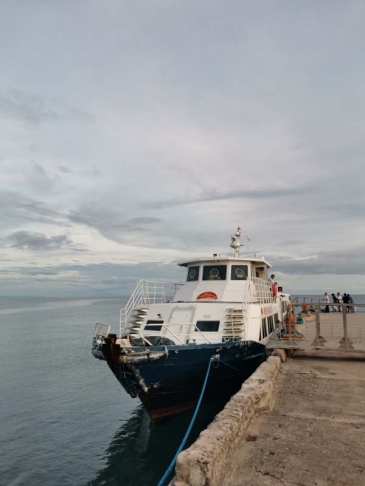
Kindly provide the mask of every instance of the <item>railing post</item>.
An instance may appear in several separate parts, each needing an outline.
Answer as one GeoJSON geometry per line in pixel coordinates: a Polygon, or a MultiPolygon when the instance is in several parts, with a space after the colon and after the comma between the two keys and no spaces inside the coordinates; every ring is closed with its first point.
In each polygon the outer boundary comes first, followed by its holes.
{"type": "Polygon", "coordinates": [[[312,346],[319,347],[324,347],[323,341],[324,341],[320,334],[320,311],[319,306],[317,303],[315,306],[315,311],[316,331],[316,336],[312,344],[312,346]]]}
{"type": "Polygon", "coordinates": [[[354,349],[352,341],[348,338],[347,319],[347,305],[342,304],[342,308],[343,326],[344,333],[344,337],[340,340],[340,346],[338,346],[342,349],[354,349]]]}

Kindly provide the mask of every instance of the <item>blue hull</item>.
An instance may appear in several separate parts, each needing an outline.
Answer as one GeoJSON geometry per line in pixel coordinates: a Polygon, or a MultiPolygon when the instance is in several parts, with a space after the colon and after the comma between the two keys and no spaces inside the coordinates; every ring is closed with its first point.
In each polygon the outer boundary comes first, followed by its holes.
{"type": "MultiPolygon", "coordinates": [[[[216,394],[235,392],[246,378],[266,359],[265,345],[252,341],[243,341],[196,345],[196,344],[180,346],[175,345],[142,347],[135,345],[127,355],[120,352],[120,347],[110,342],[102,345],[102,353],[119,382],[132,397],[139,397],[153,421],[194,407],[198,399],[210,359],[214,355],[219,357],[212,367],[209,378],[206,393],[214,398],[216,394]]],[[[101,357],[100,353],[93,351],[96,357],[101,357]]]]}

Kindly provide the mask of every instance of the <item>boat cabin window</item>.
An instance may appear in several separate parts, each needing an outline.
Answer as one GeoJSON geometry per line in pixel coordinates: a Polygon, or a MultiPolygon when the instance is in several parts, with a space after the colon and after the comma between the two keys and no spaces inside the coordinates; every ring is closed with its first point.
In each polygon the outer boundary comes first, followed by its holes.
{"type": "Polygon", "coordinates": [[[264,267],[256,267],[255,270],[255,277],[258,278],[266,280],[267,279],[267,275],[266,268],[264,267]]]}
{"type": "Polygon", "coordinates": [[[147,320],[144,330],[156,331],[160,331],[162,328],[163,320],[147,320]]]}
{"type": "Polygon", "coordinates": [[[187,281],[198,281],[199,277],[199,266],[192,266],[188,268],[187,279],[187,281]]]}
{"type": "Polygon", "coordinates": [[[219,326],[220,321],[197,321],[196,326],[196,328],[202,332],[218,332],[219,326]]]}
{"type": "Polygon", "coordinates": [[[226,280],[227,266],[225,265],[208,265],[203,267],[203,280],[226,280]]]}
{"type": "Polygon", "coordinates": [[[231,280],[246,280],[248,276],[248,266],[246,265],[232,265],[231,270],[231,280]]]}
{"type": "Polygon", "coordinates": [[[267,320],[268,326],[268,330],[269,334],[273,332],[275,328],[274,323],[274,318],[271,314],[271,316],[268,316],[267,320]]]}
{"type": "Polygon", "coordinates": [[[262,320],[260,332],[260,336],[259,339],[260,341],[266,337],[268,333],[267,332],[266,324],[266,320],[264,317],[262,320]]]}

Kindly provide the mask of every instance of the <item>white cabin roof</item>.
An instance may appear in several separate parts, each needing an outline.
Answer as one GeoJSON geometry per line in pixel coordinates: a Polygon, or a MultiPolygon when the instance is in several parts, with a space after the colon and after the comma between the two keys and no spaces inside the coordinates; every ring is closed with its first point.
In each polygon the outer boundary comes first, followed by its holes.
{"type": "Polygon", "coordinates": [[[182,267],[187,267],[194,264],[198,265],[202,263],[228,263],[232,262],[246,264],[251,264],[249,263],[255,264],[259,263],[263,264],[269,268],[273,267],[263,258],[265,257],[260,258],[254,257],[234,257],[215,255],[210,258],[204,258],[196,259],[188,261],[178,262],[177,264],[182,267]]]}

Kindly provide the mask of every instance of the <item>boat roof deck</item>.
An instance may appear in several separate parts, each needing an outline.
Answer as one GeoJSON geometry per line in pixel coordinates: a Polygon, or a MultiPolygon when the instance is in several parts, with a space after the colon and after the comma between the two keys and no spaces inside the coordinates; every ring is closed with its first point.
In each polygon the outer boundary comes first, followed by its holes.
{"type": "Polygon", "coordinates": [[[211,262],[224,264],[225,263],[233,262],[238,263],[248,263],[263,264],[268,268],[272,268],[272,265],[266,261],[264,257],[256,257],[244,256],[236,257],[224,256],[216,255],[218,256],[213,256],[209,258],[199,258],[186,261],[181,261],[177,262],[178,266],[186,267],[193,264],[209,263],[211,262]]]}

